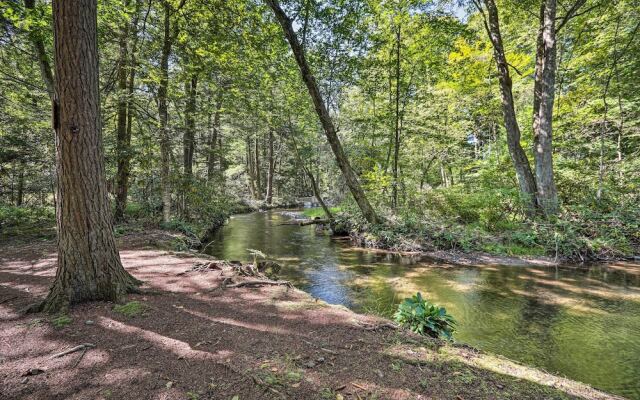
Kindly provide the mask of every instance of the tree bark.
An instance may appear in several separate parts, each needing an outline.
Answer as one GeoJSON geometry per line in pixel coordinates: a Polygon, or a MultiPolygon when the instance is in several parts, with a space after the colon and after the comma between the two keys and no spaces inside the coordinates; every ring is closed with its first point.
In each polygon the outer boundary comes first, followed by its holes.
{"type": "Polygon", "coordinates": [[[557,213],[558,209],[557,189],[555,183],[553,167],[552,124],[554,99],[555,95],[556,61],[557,48],[556,43],[556,11],[557,7],[556,0],[544,0],[541,10],[540,17],[541,28],[538,36],[534,92],[534,113],[537,113],[537,121],[534,115],[534,154],[536,178],[537,198],[538,204],[546,215],[553,215],[557,213]]]}
{"type": "Polygon", "coordinates": [[[171,22],[170,22],[172,11],[168,0],[163,0],[164,13],[163,30],[163,41],[160,64],[160,79],[158,91],[158,110],[160,126],[160,148],[161,152],[160,169],[160,174],[163,210],[163,222],[169,222],[171,215],[171,190],[170,173],[171,151],[168,127],[168,108],[167,104],[168,82],[168,72],[169,58],[171,53],[172,47],[171,22]]]}
{"type": "Polygon", "coordinates": [[[494,56],[498,72],[501,92],[503,113],[509,152],[515,169],[521,194],[524,201],[527,214],[531,216],[535,213],[536,205],[536,183],[527,157],[520,143],[521,134],[517,120],[512,90],[512,82],[504,50],[499,24],[498,10],[494,0],[483,0],[487,10],[487,16],[478,2],[474,3],[485,17],[484,24],[494,49],[494,56]]]}
{"type": "Polygon", "coordinates": [[[281,8],[277,0],[265,0],[273,11],[289,43],[297,63],[299,67],[302,78],[306,85],[315,107],[316,112],[322,125],[329,144],[335,156],[337,163],[354,198],[365,218],[369,223],[374,224],[382,222],[369,202],[364,191],[361,186],[356,175],[351,166],[343,148],[332,120],[314,77],[308,64],[303,50],[292,27],[292,22],[281,8]]]}
{"type": "Polygon", "coordinates": [[[126,293],[132,290],[140,283],[123,269],[115,243],[105,177],[103,146],[101,131],[97,39],[97,0],[53,0],[55,63],[55,86],[58,99],[55,106],[54,123],[58,182],[57,189],[58,266],[55,279],[47,298],[38,308],[48,312],[56,312],[72,304],[89,300],[120,301],[126,293]]]}
{"type": "Polygon", "coordinates": [[[273,196],[273,178],[275,170],[274,145],[274,139],[273,130],[269,128],[268,139],[268,170],[266,192],[265,200],[266,204],[271,205],[273,196]]]}

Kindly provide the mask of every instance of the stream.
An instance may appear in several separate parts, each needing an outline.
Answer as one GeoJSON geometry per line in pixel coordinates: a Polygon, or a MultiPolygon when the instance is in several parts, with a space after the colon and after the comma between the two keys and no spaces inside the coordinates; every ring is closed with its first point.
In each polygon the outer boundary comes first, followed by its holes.
{"type": "Polygon", "coordinates": [[[400,301],[419,291],[430,301],[446,307],[458,322],[454,340],[563,376],[633,399],[640,400],[640,265],[622,263],[606,265],[554,267],[515,267],[501,266],[455,267],[428,259],[373,252],[351,247],[348,241],[331,239],[328,235],[316,233],[314,226],[278,225],[292,218],[281,210],[233,216],[217,234],[206,252],[221,259],[251,261],[252,257],[246,249],[258,249],[282,265],[281,278],[290,280],[299,288],[329,303],[343,305],[357,311],[390,317],[400,301]]]}

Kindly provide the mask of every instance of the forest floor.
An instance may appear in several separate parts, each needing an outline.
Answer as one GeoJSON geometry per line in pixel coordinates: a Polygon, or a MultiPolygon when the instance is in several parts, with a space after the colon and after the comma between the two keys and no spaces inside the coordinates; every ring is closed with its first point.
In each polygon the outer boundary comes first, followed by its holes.
{"type": "Polygon", "coordinates": [[[164,231],[146,231],[119,237],[122,261],[127,269],[154,292],[146,295],[131,295],[124,307],[102,302],[77,305],[65,316],[25,315],[19,311],[44,296],[55,275],[55,245],[53,240],[35,240],[30,243],[6,240],[0,248],[0,399],[355,399],[574,399],[618,399],[587,386],[463,346],[422,337],[389,326],[389,322],[376,317],[356,314],[342,307],[328,305],[299,290],[285,286],[224,288],[225,276],[239,283],[253,278],[234,276],[226,263],[222,269],[196,267],[208,258],[164,250],[163,246],[176,238],[164,231]],[[51,356],[85,343],[96,346],[59,357],[51,356]]]}

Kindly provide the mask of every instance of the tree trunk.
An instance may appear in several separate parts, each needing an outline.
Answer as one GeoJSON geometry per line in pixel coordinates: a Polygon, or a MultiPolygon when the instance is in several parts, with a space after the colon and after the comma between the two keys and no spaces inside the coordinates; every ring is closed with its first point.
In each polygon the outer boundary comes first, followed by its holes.
{"type": "Polygon", "coordinates": [[[183,138],[183,173],[181,197],[181,215],[185,220],[189,220],[189,198],[188,194],[193,183],[193,163],[195,148],[195,122],[197,87],[197,75],[194,73],[189,81],[185,82],[185,94],[187,98],[185,108],[185,128],[183,138]]]}
{"type": "MultiPolygon", "coordinates": [[[[485,27],[492,43],[498,72],[501,92],[503,113],[509,152],[515,169],[521,194],[525,203],[527,214],[531,216],[535,213],[536,203],[536,183],[530,167],[529,161],[520,143],[521,134],[517,121],[512,90],[512,83],[504,50],[499,24],[498,10],[494,0],[484,0],[487,10],[488,17],[485,21],[485,27]]],[[[484,15],[484,10],[480,9],[484,15]]]]}
{"type": "MultiPolygon", "coordinates": [[[[209,150],[207,160],[207,178],[210,182],[213,178],[215,173],[216,153],[216,145],[217,147],[220,131],[220,122],[222,103],[223,94],[222,89],[218,89],[218,92],[216,96],[215,110],[212,123],[211,130],[209,145],[209,150]]],[[[220,151],[220,148],[217,150],[220,151]]]]}
{"type": "Polygon", "coordinates": [[[255,181],[254,163],[254,159],[252,153],[252,146],[251,139],[247,136],[245,145],[246,149],[246,167],[247,173],[249,180],[249,185],[250,193],[253,199],[258,198],[257,193],[255,181]]]}
{"type": "Polygon", "coordinates": [[[396,210],[398,201],[398,167],[399,157],[400,135],[400,83],[401,71],[400,58],[401,36],[401,28],[399,25],[396,29],[396,61],[395,65],[396,73],[395,119],[394,152],[393,164],[392,203],[392,209],[396,210]]]}
{"type": "Polygon", "coordinates": [[[260,163],[259,140],[257,136],[254,139],[254,158],[255,156],[254,163],[255,173],[256,195],[256,200],[261,199],[263,191],[262,188],[261,174],[260,163]]]}
{"type": "Polygon", "coordinates": [[[111,215],[106,186],[100,116],[98,60],[96,27],[97,19],[97,0],[53,0],[55,63],[55,85],[58,100],[54,107],[54,121],[58,183],[57,188],[58,267],[53,285],[47,297],[38,309],[50,312],[56,312],[72,304],[89,300],[119,301],[140,282],[127,273],[122,266],[113,235],[111,215]]]}
{"type": "Polygon", "coordinates": [[[541,10],[541,28],[538,36],[534,92],[534,112],[537,112],[537,121],[534,115],[534,154],[536,178],[537,196],[538,204],[546,215],[553,215],[557,213],[558,209],[557,191],[554,178],[553,163],[552,130],[553,109],[555,93],[556,61],[556,0],[544,0],[541,10]]]}
{"type": "MultiPolygon", "coordinates": [[[[135,86],[135,80],[137,63],[136,56],[138,40],[138,28],[139,14],[142,4],[142,0],[136,0],[136,6],[131,25],[132,32],[129,36],[133,38],[128,64],[127,93],[126,113],[127,117],[126,128],[126,133],[122,145],[124,150],[121,159],[118,160],[118,166],[116,177],[116,210],[115,217],[116,221],[124,219],[124,212],[126,208],[129,185],[130,169],[130,162],[132,157],[131,148],[132,127],[133,119],[132,105],[135,86]]],[[[148,16],[149,10],[146,11],[148,16]]]]}
{"type": "MultiPolygon", "coordinates": [[[[114,218],[116,222],[124,220],[124,213],[126,206],[128,187],[128,170],[127,166],[130,140],[127,140],[127,115],[128,109],[127,88],[128,78],[127,74],[128,56],[129,21],[126,21],[121,28],[119,39],[119,53],[117,79],[117,94],[118,98],[117,103],[116,140],[116,154],[117,162],[116,185],[115,208],[114,218]]],[[[128,8],[130,0],[124,0],[124,8],[128,8]]]]}
{"type": "Polygon", "coordinates": [[[15,205],[18,207],[22,206],[23,202],[24,192],[24,185],[25,181],[24,172],[26,165],[24,158],[20,160],[19,166],[18,177],[17,187],[17,191],[15,199],[15,205]]]}
{"type": "Polygon", "coordinates": [[[164,13],[163,33],[164,35],[161,54],[160,69],[160,81],[158,91],[158,110],[160,126],[160,148],[161,152],[160,169],[161,190],[162,194],[163,214],[163,222],[169,222],[171,215],[171,193],[170,170],[171,154],[170,141],[168,127],[168,108],[167,104],[168,82],[168,68],[172,45],[171,28],[170,22],[171,14],[171,7],[168,1],[163,1],[164,13]]]}
{"type": "Polygon", "coordinates": [[[268,163],[269,161],[268,170],[267,180],[266,195],[265,200],[266,204],[271,205],[273,196],[273,178],[275,170],[274,145],[274,139],[273,130],[269,128],[268,141],[268,163]]]}
{"type": "Polygon", "coordinates": [[[197,86],[197,75],[194,74],[191,78],[185,85],[185,91],[187,96],[187,100],[185,110],[185,131],[183,139],[183,168],[185,180],[189,185],[193,175],[193,160],[195,148],[195,121],[197,86]]]}
{"type": "Polygon", "coordinates": [[[276,18],[281,26],[288,41],[300,70],[302,78],[306,85],[315,107],[316,112],[322,125],[329,144],[336,158],[336,161],[354,198],[365,218],[369,223],[374,224],[382,222],[370,204],[363,189],[360,184],[356,175],[351,166],[342,146],[331,117],[325,104],[318,87],[296,35],[293,29],[291,21],[281,8],[277,0],[266,0],[267,3],[274,12],[276,18]]]}

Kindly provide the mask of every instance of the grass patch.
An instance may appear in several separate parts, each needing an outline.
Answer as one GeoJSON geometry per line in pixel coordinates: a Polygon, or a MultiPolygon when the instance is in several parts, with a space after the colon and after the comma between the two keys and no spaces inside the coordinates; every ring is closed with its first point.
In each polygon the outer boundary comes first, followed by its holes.
{"type": "Polygon", "coordinates": [[[122,305],[118,305],[114,306],[113,310],[118,313],[131,318],[142,314],[146,311],[147,307],[143,304],[137,301],[132,301],[122,305]]]}
{"type": "Polygon", "coordinates": [[[72,321],[72,319],[67,315],[61,315],[51,320],[51,322],[54,327],[54,328],[59,329],[63,328],[69,325],[72,321]]]}
{"type": "MultiPolygon", "coordinates": [[[[308,208],[306,209],[301,213],[305,216],[309,218],[314,218],[318,217],[322,218],[326,216],[322,208],[321,207],[318,207],[314,208],[308,208]]],[[[341,211],[342,211],[340,207],[330,207],[329,209],[332,214],[335,214],[341,211]]]]}

